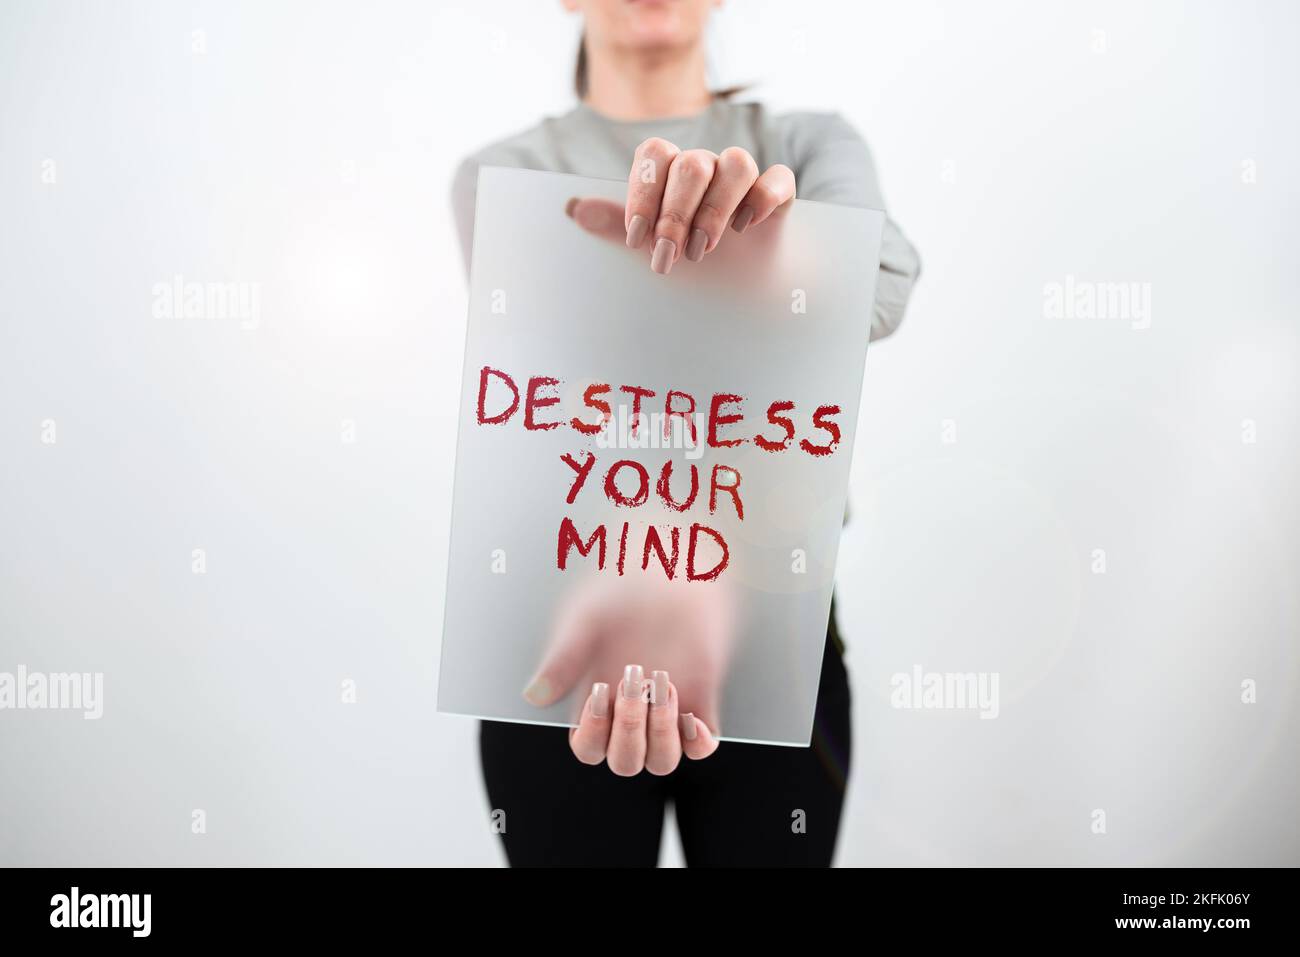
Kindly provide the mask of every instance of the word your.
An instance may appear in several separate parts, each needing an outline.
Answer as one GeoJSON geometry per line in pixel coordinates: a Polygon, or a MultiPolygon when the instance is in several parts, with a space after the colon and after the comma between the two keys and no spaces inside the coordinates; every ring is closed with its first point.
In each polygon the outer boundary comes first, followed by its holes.
{"type": "Polygon", "coordinates": [[[81,895],[78,887],[73,886],[69,894],[56,894],[51,899],[50,926],[56,928],[131,928],[135,938],[148,937],[151,931],[151,894],[99,894],[81,895]]]}
{"type": "Polygon", "coordinates": [[[981,719],[992,719],[998,717],[998,673],[963,673],[937,672],[925,673],[920,665],[915,665],[911,673],[896,673],[891,678],[891,706],[898,709],[948,710],[979,709],[981,719]]]}
{"type": "Polygon", "coordinates": [[[54,673],[28,672],[25,666],[19,665],[16,674],[0,671],[0,710],[84,710],[83,719],[96,720],[103,716],[103,673],[54,673]]]}
{"type": "Polygon", "coordinates": [[[152,286],[153,299],[152,314],[155,319],[170,319],[237,320],[242,328],[248,330],[257,329],[261,322],[261,282],[186,282],[180,274],[173,277],[171,282],[159,282],[152,286]]]}

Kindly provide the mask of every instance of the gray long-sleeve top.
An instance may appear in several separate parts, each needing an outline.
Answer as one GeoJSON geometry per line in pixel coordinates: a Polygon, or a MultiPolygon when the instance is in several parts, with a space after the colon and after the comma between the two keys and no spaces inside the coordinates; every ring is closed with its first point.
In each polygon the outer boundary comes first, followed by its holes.
{"type": "MultiPolygon", "coordinates": [[[[702,148],[718,153],[733,145],[749,151],[761,169],[780,163],[794,171],[798,198],[886,210],[871,155],[863,139],[838,114],[805,112],[773,115],[760,104],[717,99],[697,116],[646,121],[616,121],[582,105],[561,116],[546,119],[531,129],[488,146],[462,162],[455,177],[452,196],[463,253],[468,261],[472,235],[477,174],[480,165],[516,167],[615,179],[627,178],[635,148],[648,137],[660,136],[682,149],[702,148]]],[[[892,333],[902,320],[911,289],[921,270],[916,250],[893,221],[887,218],[883,233],[871,331],[872,341],[892,333]]]]}

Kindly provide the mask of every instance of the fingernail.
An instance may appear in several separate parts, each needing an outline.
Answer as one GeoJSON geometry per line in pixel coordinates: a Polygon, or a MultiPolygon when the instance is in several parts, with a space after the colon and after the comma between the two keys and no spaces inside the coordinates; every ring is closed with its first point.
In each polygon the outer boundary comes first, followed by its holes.
{"type": "Polygon", "coordinates": [[[685,250],[685,256],[689,261],[697,262],[701,260],[704,254],[708,241],[708,237],[704,230],[696,227],[692,232],[685,250]]]}
{"type": "Polygon", "coordinates": [[[697,731],[695,719],[693,713],[686,713],[679,717],[680,730],[683,738],[687,741],[693,741],[697,736],[697,731]]]}
{"type": "Polygon", "coordinates": [[[668,705],[669,695],[669,680],[668,671],[652,671],[651,702],[654,707],[660,708],[668,705]]]}
{"type": "Polygon", "coordinates": [[[625,668],[622,693],[625,699],[636,699],[642,694],[643,668],[639,665],[627,665],[625,668]]]}
{"type": "Polygon", "coordinates": [[[602,682],[595,682],[592,689],[591,715],[598,718],[605,717],[608,712],[609,696],[609,684],[602,682]]]}
{"type": "Polygon", "coordinates": [[[629,248],[635,249],[640,247],[645,237],[649,227],[649,221],[643,216],[636,213],[628,224],[626,243],[629,248]]]}
{"type": "Polygon", "coordinates": [[[651,267],[654,272],[664,275],[668,274],[672,266],[676,251],[675,243],[665,237],[660,237],[655,244],[652,256],[651,267]]]}
{"type": "Polygon", "coordinates": [[[754,216],[754,212],[753,208],[749,206],[745,206],[735,216],[732,223],[732,227],[737,233],[742,233],[752,220],[754,216]]]}
{"type": "Polygon", "coordinates": [[[574,216],[574,211],[579,201],[577,197],[572,197],[566,202],[565,209],[565,215],[571,218],[574,216]]]}
{"type": "Polygon", "coordinates": [[[552,686],[550,681],[547,677],[539,675],[533,679],[523,692],[523,697],[531,704],[538,707],[543,707],[550,703],[552,696],[552,686]]]}

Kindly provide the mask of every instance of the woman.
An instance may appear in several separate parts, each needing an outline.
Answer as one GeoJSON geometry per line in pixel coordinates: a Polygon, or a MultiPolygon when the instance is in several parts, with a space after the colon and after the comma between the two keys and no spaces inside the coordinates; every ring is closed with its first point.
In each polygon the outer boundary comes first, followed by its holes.
{"type": "MultiPolygon", "coordinates": [[[[650,269],[668,278],[682,257],[698,262],[726,240],[726,230],[757,229],[781,205],[796,197],[854,206],[884,208],[869,152],[860,137],[836,114],[773,115],[758,104],[739,104],[707,87],[704,40],[707,17],[720,0],[564,0],[565,6],[585,19],[575,85],[581,102],[573,111],[484,149],[461,165],[452,197],[466,257],[470,248],[477,169],[481,165],[510,166],[629,180],[628,200],[622,210],[585,198],[570,204],[569,214],[586,228],[607,233],[612,222],[630,247],[646,249],[650,269]]],[[[491,807],[506,811],[505,849],[512,865],[597,865],[652,866],[657,862],[664,809],[673,800],[686,858],[690,866],[765,865],[830,866],[847,778],[850,737],[849,690],[832,609],[811,748],[733,744],[719,750],[709,725],[693,714],[676,715],[676,690],[661,671],[647,678],[631,665],[617,688],[594,686],[575,730],[486,722],[481,726],[481,755],[491,807]]],[[[916,252],[892,221],[885,225],[870,338],[886,336],[898,326],[920,265],[916,252]]],[[[558,697],[541,672],[524,695],[541,706],[558,697]]]]}

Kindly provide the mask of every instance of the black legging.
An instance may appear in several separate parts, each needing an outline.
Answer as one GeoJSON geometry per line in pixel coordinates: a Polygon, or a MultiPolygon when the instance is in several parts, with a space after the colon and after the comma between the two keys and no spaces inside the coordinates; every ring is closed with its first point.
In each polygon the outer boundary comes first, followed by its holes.
{"type": "Polygon", "coordinates": [[[483,721],[479,748],[490,802],[504,826],[502,839],[511,866],[656,866],[665,805],[672,800],[688,866],[829,866],[833,856],[850,762],[850,694],[833,615],[823,661],[811,747],[803,748],[723,742],[713,756],[698,762],[684,758],[675,773],[661,778],[644,772],[632,778],[619,778],[603,766],[584,766],[570,752],[567,729],[483,721]]]}

